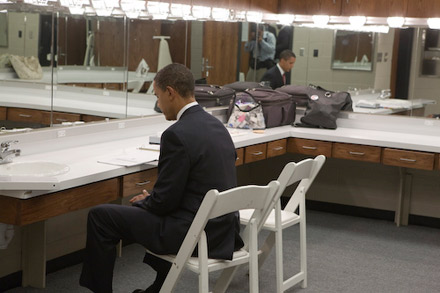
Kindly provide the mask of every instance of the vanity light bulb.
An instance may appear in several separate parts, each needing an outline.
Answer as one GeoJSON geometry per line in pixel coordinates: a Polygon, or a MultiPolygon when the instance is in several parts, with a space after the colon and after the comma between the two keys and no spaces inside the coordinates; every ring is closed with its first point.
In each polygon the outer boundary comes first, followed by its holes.
{"type": "Polygon", "coordinates": [[[246,19],[248,22],[261,23],[263,16],[263,14],[261,12],[249,11],[246,14],[246,19]]]}
{"type": "Polygon", "coordinates": [[[220,8],[212,8],[212,18],[217,21],[225,21],[229,20],[230,16],[230,12],[228,9],[220,8]]]}
{"type": "Polygon", "coordinates": [[[171,9],[170,7],[171,15],[172,17],[176,17],[183,18],[188,17],[191,13],[191,7],[190,5],[178,4],[173,3],[172,5],[171,3],[171,9]]]}
{"type": "Polygon", "coordinates": [[[148,1],[147,6],[147,8],[148,12],[154,16],[155,15],[168,15],[169,11],[169,3],[159,2],[148,1]]]}
{"type": "Polygon", "coordinates": [[[389,26],[389,27],[394,28],[398,28],[402,27],[405,21],[405,18],[403,17],[389,17],[387,18],[387,22],[389,26]]]}
{"type": "Polygon", "coordinates": [[[278,17],[278,23],[284,25],[291,25],[293,22],[295,18],[295,16],[291,14],[279,14],[278,17]]]}
{"type": "Polygon", "coordinates": [[[211,9],[210,7],[200,6],[193,6],[192,9],[192,15],[197,19],[209,19],[211,15],[211,9]]]}
{"type": "Polygon", "coordinates": [[[364,16],[350,16],[349,19],[350,24],[354,27],[361,27],[365,25],[366,21],[366,17],[364,16]]]}
{"type": "Polygon", "coordinates": [[[427,22],[430,29],[440,29],[440,18],[428,18],[427,22]]]}
{"type": "Polygon", "coordinates": [[[330,17],[327,15],[313,15],[313,21],[315,25],[315,26],[319,27],[323,27],[327,25],[329,21],[330,17]]]}

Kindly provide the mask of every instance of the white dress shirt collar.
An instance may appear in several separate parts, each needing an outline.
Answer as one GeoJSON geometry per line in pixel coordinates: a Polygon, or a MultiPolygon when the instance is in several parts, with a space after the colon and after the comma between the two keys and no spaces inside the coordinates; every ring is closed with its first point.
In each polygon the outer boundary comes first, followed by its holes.
{"type": "Polygon", "coordinates": [[[277,65],[277,66],[281,74],[282,77],[285,73],[285,72],[281,67],[278,62],[277,65]]]}
{"type": "Polygon", "coordinates": [[[191,107],[196,106],[194,105],[198,105],[199,104],[195,101],[193,102],[192,102],[188,104],[181,108],[177,115],[177,120],[179,120],[182,115],[185,111],[191,107]]]}

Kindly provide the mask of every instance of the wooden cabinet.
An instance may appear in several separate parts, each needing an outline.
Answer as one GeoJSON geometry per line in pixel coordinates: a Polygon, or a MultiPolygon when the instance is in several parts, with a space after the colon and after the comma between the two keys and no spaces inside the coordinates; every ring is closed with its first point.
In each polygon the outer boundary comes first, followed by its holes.
{"type": "Polygon", "coordinates": [[[341,11],[341,2],[347,0],[305,0],[301,1],[295,0],[280,0],[280,6],[279,13],[299,14],[304,15],[331,15],[336,16],[340,15],[341,11]]]}
{"type": "Polygon", "coordinates": [[[360,145],[353,144],[339,143],[334,143],[332,150],[332,157],[336,158],[362,161],[380,163],[381,159],[381,149],[380,147],[360,145]]]}
{"type": "Polygon", "coordinates": [[[280,140],[272,141],[267,143],[267,158],[269,158],[282,155],[286,153],[287,149],[287,139],[282,139],[280,140]]]}
{"type": "Polygon", "coordinates": [[[257,161],[266,159],[266,143],[261,143],[263,144],[258,144],[249,146],[245,148],[245,158],[244,163],[249,163],[257,161]]]}
{"type": "Polygon", "coordinates": [[[408,2],[413,2],[408,0],[371,0],[367,1],[361,0],[344,0],[342,2],[341,15],[348,16],[354,16],[358,15],[367,16],[383,17],[394,16],[405,16],[408,2]]]}
{"type": "Polygon", "coordinates": [[[0,120],[6,120],[7,113],[7,109],[4,107],[0,107],[0,120]]]}
{"type": "Polygon", "coordinates": [[[37,222],[44,220],[73,211],[82,209],[115,200],[119,197],[120,184],[118,178],[114,178],[74,188],[32,198],[24,200],[5,196],[0,196],[0,205],[2,208],[0,215],[0,223],[4,223],[21,226],[37,222]]]}
{"type": "MultiPolygon", "coordinates": [[[[52,123],[55,124],[60,124],[63,122],[69,122],[80,121],[81,114],[77,114],[58,112],[53,112],[52,115],[52,123]]],[[[50,125],[51,123],[51,113],[49,112],[43,112],[42,115],[42,124],[50,125]]]]}
{"type": "Polygon", "coordinates": [[[243,164],[244,162],[244,148],[238,148],[240,149],[236,149],[237,156],[235,166],[239,166],[243,164]]]}
{"type": "Polygon", "coordinates": [[[278,2],[282,0],[270,0],[272,1],[264,0],[250,0],[250,10],[253,11],[259,11],[267,13],[277,13],[278,11],[278,2]]]}
{"type": "Polygon", "coordinates": [[[122,196],[125,197],[135,195],[142,193],[142,190],[152,190],[157,179],[157,168],[153,168],[155,169],[151,169],[136,173],[123,176],[122,179],[122,196]]]}
{"type": "Polygon", "coordinates": [[[45,111],[30,109],[14,108],[12,107],[7,109],[7,120],[13,121],[26,122],[39,123],[41,124],[43,120],[43,112],[46,112],[45,111]]]}
{"type": "Polygon", "coordinates": [[[407,11],[406,16],[409,17],[421,18],[440,17],[440,1],[436,0],[410,0],[412,1],[408,1],[407,11]]]}
{"type": "Polygon", "coordinates": [[[81,114],[81,116],[80,120],[85,122],[100,121],[107,119],[105,117],[97,116],[93,115],[81,114]]]}
{"type": "Polygon", "coordinates": [[[332,143],[330,142],[314,140],[297,138],[289,138],[288,141],[287,152],[297,153],[304,154],[312,156],[316,156],[321,154],[327,157],[331,157],[332,151],[332,143]]]}
{"type": "Polygon", "coordinates": [[[432,153],[414,151],[400,150],[396,149],[386,148],[383,151],[383,158],[382,160],[383,164],[388,165],[426,170],[434,170],[434,163],[435,155],[432,153]]]}

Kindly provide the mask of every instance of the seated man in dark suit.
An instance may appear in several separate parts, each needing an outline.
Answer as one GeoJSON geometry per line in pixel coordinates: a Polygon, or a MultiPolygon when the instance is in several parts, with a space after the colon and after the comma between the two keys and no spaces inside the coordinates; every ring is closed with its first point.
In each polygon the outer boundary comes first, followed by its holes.
{"type": "MultiPolygon", "coordinates": [[[[228,131],[220,121],[203,110],[196,102],[194,96],[194,77],[185,66],[178,64],[171,64],[159,71],[154,80],[154,87],[159,106],[167,120],[178,120],[164,131],[161,137],[161,146],[158,167],[158,177],[151,194],[145,191],[131,199],[133,206],[126,206],[110,204],[100,205],[90,210],[88,218],[87,242],[84,263],[79,284],[95,292],[112,293],[112,278],[117,245],[121,239],[141,244],[150,251],[159,254],[177,254],[178,251],[207,191],[211,189],[225,190],[236,187],[235,148],[228,131]]],[[[209,257],[220,259],[232,259],[233,252],[244,246],[239,234],[238,213],[233,213],[209,221],[205,230],[208,238],[209,257]]],[[[169,270],[172,264],[150,254],[145,254],[144,261],[157,271],[157,277],[153,284],[145,290],[138,289],[133,292],[159,292],[169,270]]]]}
{"type": "Polygon", "coordinates": [[[287,84],[290,84],[290,76],[287,76],[293,67],[296,60],[295,54],[290,50],[285,50],[280,53],[280,59],[276,66],[274,66],[267,71],[263,76],[261,80],[263,82],[269,82],[272,89],[275,89],[287,84]]]}

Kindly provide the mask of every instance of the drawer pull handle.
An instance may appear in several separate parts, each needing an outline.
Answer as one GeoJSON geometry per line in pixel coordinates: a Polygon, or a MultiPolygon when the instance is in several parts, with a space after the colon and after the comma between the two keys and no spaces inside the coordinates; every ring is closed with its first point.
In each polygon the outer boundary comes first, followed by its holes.
{"type": "Polygon", "coordinates": [[[349,151],[349,154],[354,155],[362,156],[366,154],[363,152],[357,152],[349,151]]]}
{"type": "Polygon", "coordinates": [[[400,159],[401,161],[412,162],[416,162],[416,159],[401,158],[400,159]]]}
{"type": "Polygon", "coordinates": [[[258,156],[263,154],[263,152],[259,151],[260,152],[255,152],[251,154],[254,156],[258,156]]]}
{"type": "Polygon", "coordinates": [[[19,114],[20,117],[29,118],[33,117],[31,116],[33,115],[25,114],[19,114]]]}
{"type": "Polygon", "coordinates": [[[303,149],[315,150],[318,148],[316,147],[306,146],[302,146],[303,149]]]}
{"type": "Polygon", "coordinates": [[[281,146],[280,146],[278,147],[273,148],[273,150],[278,151],[282,150],[285,148],[281,146]]]}
{"type": "Polygon", "coordinates": [[[146,185],[152,182],[149,180],[145,180],[147,181],[137,183],[134,185],[139,186],[141,186],[146,185]]]}
{"type": "Polygon", "coordinates": [[[240,157],[238,157],[237,156],[236,161],[240,160],[240,157]]]}

